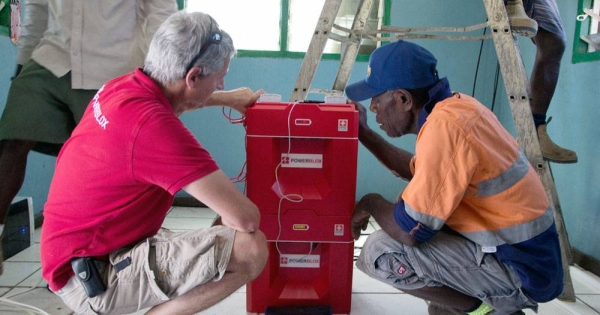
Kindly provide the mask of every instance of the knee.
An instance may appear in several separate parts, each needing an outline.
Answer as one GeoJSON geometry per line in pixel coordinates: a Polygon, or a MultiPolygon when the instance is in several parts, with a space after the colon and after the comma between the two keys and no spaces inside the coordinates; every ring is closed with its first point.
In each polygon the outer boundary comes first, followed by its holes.
{"type": "Polygon", "coordinates": [[[560,62],[564,53],[566,49],[566,37],[562,34],[556,34],[541,30],[539,31],[542,32],[539,36],[543,36],[543,39],[535,42],[538,47],[538,52],[541,58],[548,61],[560,62]]]}
{"type": "Polygon", "coordinates": [[[566,47],[566,43],[565,39],[557,36],[553,42],[553,45],[551,45],[547,48],[548,52],[548,58],[560,62],[564,54],[566,47]]]}
{"type": "Polygon", "coordinates": [[[392,249],[394,247],[388,246],[388,240],[389,236],[382,230],[378,230],[369,235],[362,248],[356,263],[357,268],[367,274],[374,277],[375,271],[374,263],[376,259],[386,252],[392,249]]]}
{"type": "Polygon", "coordinates": [[[267,261],[268,255],[268,249],[265,235],[260,231],[258,230],[252,233],[236,233],[240,236],[243,235],[243,239],[241,243],[242,252],[240,253],[243,258],[241,258],[246,266],[244,269],[248,271],[248,276],[251,280],[257,277],[262,271],[267,261]]]}
{"type": "Polygon", "coordinates": [[[253,255],[254,259],[254,262],[251,275],[254,280],[257,276],[261,273],[265,266],[268,258],[268,248],[265,235],[261,231],[257,231],[253,233],[254,235],[254,247],[253,245],[254,251],[253,255]]]}

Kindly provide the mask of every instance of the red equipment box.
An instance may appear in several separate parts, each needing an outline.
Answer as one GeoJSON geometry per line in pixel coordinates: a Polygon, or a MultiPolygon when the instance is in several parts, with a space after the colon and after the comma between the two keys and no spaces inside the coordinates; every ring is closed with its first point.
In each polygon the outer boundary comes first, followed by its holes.
{"type": "Polygon", "coordinates": [[[261,210],[261,229],[269,242],[270,257],[262,274],[247,286],[247,311],[253,313],[264,313],[267,306],[307,306],[330,305],[334,314],[350,313],[353,257],[353,241],[350,230],[350,221],[355,202],[358,143],[358,113],[353,105],[345,104],[299,103],[258,103],[248,109],[245,122],[247,131],[246,143],[247,157],[247,195],[261,210]]]}

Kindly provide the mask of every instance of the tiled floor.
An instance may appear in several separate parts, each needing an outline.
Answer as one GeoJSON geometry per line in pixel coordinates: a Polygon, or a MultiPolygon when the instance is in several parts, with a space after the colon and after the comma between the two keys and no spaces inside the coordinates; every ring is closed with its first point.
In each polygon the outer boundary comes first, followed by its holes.
{"type": "MultiPolygon", "coordinates": [[[[46,283],[41,277],[39,253],[39,245],[40,229],[35,232],[35,245],[11,258],[4,263],[4,273],[0,278],[0,314],[44,314],[28,311],[25,305],[17,306],[9,301],[25,304],[38,308],[52,315],[72,314],[72,312],[62,304],[61,300],[46,289],[46,283]]],[[[406,314],[411,315],[427,315],[427,307],[424,301],[405,294],[368,277],[355,268],[353,276],[352,301],[352,315],[406,314]]],[[[560,315],[574,314],[589,315],[595,315],[600,314],[600,278],[574,265],[571,269],[571,274],[577,299],[575,303],[567,303],[556,300],[540,305],[539,314],[560,315]]],[[[175,231],[210,226],[215,216],[212,211],[202,208],[173,208],[167,217],[163,226],[175,231]]],[[[223,314],[227,315],[246,314],[245,286],[225,300],[200,314],[223,314]]],[[[376,227],[374,223],[367,232],[373,231],[376,227]]],[[[361,245],[365,240],[361,239],[355,245],[361,245]]],[[[146,310],[140,310],[136,315],[144,314],[146,310]]],[[[526,314],[535,314],[527,309],[526,314]]]]}

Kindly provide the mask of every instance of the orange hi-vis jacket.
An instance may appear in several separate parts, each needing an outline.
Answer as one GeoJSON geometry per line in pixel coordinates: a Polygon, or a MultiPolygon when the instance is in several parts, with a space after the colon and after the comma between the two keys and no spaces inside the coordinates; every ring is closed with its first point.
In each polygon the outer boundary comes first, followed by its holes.
{"type": "Polygon", "coordinates": [[[456,93],[436,103],[419,129],[414,156],[410,165],[413,176],[395,207],[395,219],[401,228],[423,242],[427,242],[445,225],[479,245],[485,253],[494,253],[503,262],[513,267],[522,279],[524,290],[537,301],[552,299],[562,291],[562,266],[557,234],[555,230],[553,212],[540,179],[510,133],[504,128],[491,111],[470,96],[456,93]]]}
{"type": "Polygon", "coordinates": [[[415,220],[433,230],[439,230],[444,224],[482,246],[493,246],[516,243],[527,240],[547,230],[553,222],[553,215],[542,183],[513,138],[503,127],[492,112],[472,98],[461,94],[455,95],[437,104],[418,134],[415,155],[411,163],[412,179],[402,195],[407,213],[415,220]]]}

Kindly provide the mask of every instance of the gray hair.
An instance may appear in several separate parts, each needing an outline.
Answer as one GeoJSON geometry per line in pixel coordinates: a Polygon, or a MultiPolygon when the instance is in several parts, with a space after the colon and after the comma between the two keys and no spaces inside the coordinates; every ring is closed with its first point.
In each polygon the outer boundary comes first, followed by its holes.
{"type": "Polygon", "coordinates": [[[144,72],[153,79],[164,85],[183,79],[191,66],[200,66],[203,70],[202,75],[209,75],[222,69],[226,59],[233,57],[235,50],[232,39],[229,34],[220,29],[216,21],[207,14],[199,12],[188,13],[180,11],[170,16],[158,29],[151,42],[144,66],[144,72]],[[199,54],[204,43],[208,47],[201,57],[191,65],[192,60],[199,54]],[[220,33],[221,39],[219,43],[209,43],[216,32],[220,33]]]}

